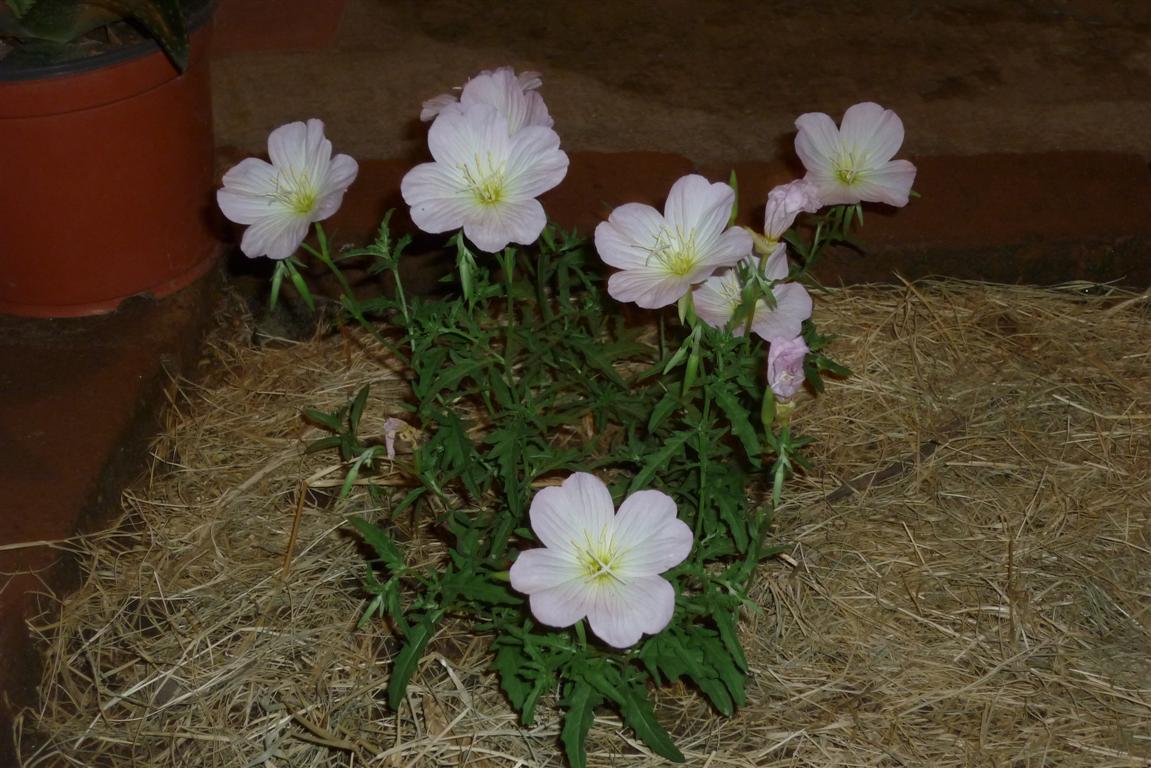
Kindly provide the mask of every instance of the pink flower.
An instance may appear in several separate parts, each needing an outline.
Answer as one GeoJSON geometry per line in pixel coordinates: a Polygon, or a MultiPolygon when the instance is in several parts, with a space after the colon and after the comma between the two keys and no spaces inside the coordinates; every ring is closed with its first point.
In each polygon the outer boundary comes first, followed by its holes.
{"type": "Polygon", "coordinates": [[[904,140],[904,129],[900,118],[892,111],[870,102],[852,105],[846,112],[840,129],[825,113],[809,113],[801,115],[796,121],[798,132],[795,142],[795,149],[807,170],[806,178],[815,184],[825,205],[852,204],[863,201],[884,203],[899,207],[906,205],[916,172],[915,166],[906,160],[891,160],[904,140]]]}
{"type": "Polygon", "coordinates": [[[595,232],[595,246],[604,262],[621,270],[611,275],[608,284],[608,294],[620,302],[634,302],[641,307],[650,309],[663,307],[674,303],[719,268],[731,266],[751,253],[752,239],[746,230],[727,226],[735,196],[734,190],[725,183],[710,183],[701,175],[687,175],[676,181],[669,192],[663,214],[648,205],[629,203],[614,209],[606,222],[599,224],[595,232]]]}
{"type": "Polygon", "coordinates": [[[667,626],[674,612],[675,590],[660,574],[682,562],[689,555],[694,539],[690,528],[676,517],[676,503],[667,495],[655,490],[638,491],[627,498],[616,513],[607,485],[591,474],[574,473],[559,486],[542,489],[534,496],[529,512],[531,527],[545,547],[522,551],[510,569],[511,587],[528,595],[531,612],[544,625],[567,628],[586,617],[592,631],[611,646],[623,649],[636,643],[644,633],[653,635],[667,626]]]}
{"type": "MultiPolygon", "coordinates": [[[[791,338],[800,334],[803,322],[811,316],[813,307],[812,299],[806,289],[798,283],[777,283],[771,289],[777,305],[772,309],[763,298],[758,300],[753,313],[751,328],[753,332],[765,339],[782,337],[791,338]]],[[[726,328],[742,300],[742,288],[737,270],[731,269],[710,278],[694,291],[693,298],[696,314],[702,320],[715,328],[726,328]]],[[[767,260],[764,276],[769,280],[782,280],[787,276],[788,266],[785,247],[780,245],[767,260]]],[[[742,336],[746,327],[740,323],[730,329],[733,336],[742,336]]]]}
{"type": "Polygon", "coordinates": [[[411,209],[411,220],[424,232],[437,233],[460,229],[480,250],[497,253],[511,242],[527,245],[535,242],[546,224],[546,213],[536,197],[560,183],[566,174],[569,159],[559,148],[559,137],[551,128],[528,125],[510,134],[507,120],[495,107],[479,103],[443,112],[429,128],[428,144],[435,162],[421,164],[410,170],[401,181],[401,194],[411,209]]]}
{"type": "Polygon", "coordinates": [[[767,366],[767,377],[769,386],[778,399],[785,402],[791,400],[803,385],[805,379],[803,369],[804,360],[810,350],[802,337],[791,338],[775,338],[770,341],[767,366]]]}
{"type": "Polygon", "coordinates": [[[511,67],[502,67],[493,71],[483,70],[464,85],[458,101],[453,94],[444,94],[424,102],[420,117],[425,122],[433,119],[447,111],[462,110],[474,104],[486,104],[496,109],[507,121],[509,133],[513,134],[525,126],[552,127],[554,123],[538,90],[542,83],[539,73],[527,71],[517,75],[511,67]]]}
{"type": "Polygon", "coordinates": [[[228,171],[223,178],[223,188],[217,191],[217,202],[224,215],[233,222],[249,225],[242,238],[241,249],[246,256],[253,258],[265,255],[274,260],[288,259],[300,247],[312,223],[326,219],[337,211],[347,190],[358,174],[358,164],[348,155],[332,155],[332,143],[324,137],[324,123],[316,118],[305,122],[294,122],[275,128],[267,138],[270,163],[258,158],[247,158],[228,171]]]}

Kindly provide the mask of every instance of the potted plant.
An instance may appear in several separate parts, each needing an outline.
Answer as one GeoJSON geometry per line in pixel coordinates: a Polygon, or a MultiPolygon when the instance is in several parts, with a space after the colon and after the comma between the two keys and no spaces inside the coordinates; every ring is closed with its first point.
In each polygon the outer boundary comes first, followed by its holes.
{"type": "Polygon", "coordinates": [[[4,147],[0,191],[0,313],[57,318],[109,312],[127,298],[142,294],[160,297],[180,289],[206,273],[215,262],[216,242],[212,212],[214,161],[207,47],[213,0],[7,0],[0,4],[0,147],[4,147]]]}

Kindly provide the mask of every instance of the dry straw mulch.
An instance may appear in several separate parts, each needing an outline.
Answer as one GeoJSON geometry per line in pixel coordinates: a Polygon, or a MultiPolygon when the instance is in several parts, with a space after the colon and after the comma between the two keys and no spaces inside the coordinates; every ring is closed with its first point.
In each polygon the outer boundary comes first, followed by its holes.
{"type": "MultiPolygon", "coordinates": [[[[1146,302],[1117,291],[1045,290],[942,281],[899,287],[858,287],[830,292],[816,302],[823,328],[840,334],[833,352],[856,373],[798,408],[796,426],[813,437],[814,473],[791,482],[776,527],[791,554],[765,564],[744,630],[753,670],[749,705],[730,721],[714,716],[690,689],[660,691],[659,712],[694,766],[1143,766],[1151,759],[1151,320],[1146,302]]],[[[216,333],[205,382],[183,387],[145,486],[127,495],[124,527],[80,541],[88,583],[35,627],[48,651],[43,706],[22,720],[26,765],[249,766],[560,766],[557,711],[548,708],[530,730],[519,727],[485,667],[484,641],[450,628],[435,642],[399,713],[387,711],[381,696],[396,643],[382,623],[355,630],[363,566],[355,541],[340,528],[345,514],[371,511],[366,492],[336,505],[322,486],[340,476],[332,455],[301,455],[302,443],[316,432],[298,418],[302,407],[337,407],[368,381],[375,387],[364,430],[377,433],[403,387],[376,352],[340,337],[257,349],[242,325],[216,333]],[[296,511],[301,519],[287,570],[284,564],[296,511]],[[299,494],[302,479],[320,490],[299,494]]],[[[590,762],[597,766],[658,765],[607,712],[593,727],[590,762]]]]}

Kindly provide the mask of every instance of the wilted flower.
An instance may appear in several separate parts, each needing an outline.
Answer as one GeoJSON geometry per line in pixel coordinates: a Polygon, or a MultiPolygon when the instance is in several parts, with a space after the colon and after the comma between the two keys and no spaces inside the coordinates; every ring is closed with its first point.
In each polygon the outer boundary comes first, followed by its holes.
{"type": "Polygon", "coordinates": [[[915,166],[907,160],[891,160],[903,142],[904,132],[902,121],[894,112],[870,101],[853,105],[845,112],[840,129],[825,113],[809,113],[801,115],[796,121],[798,132],[795,142],[796,151],[807,170],[806,178],[816,185],[824,205],[851,204],[862,201],[886,203],[895,206],[906,206],[916,172],[915,166]]]}
{"type": "Polygon", "coordinates": [[[614,209],[607,221],[598,225],[595,234],[595,245],[603,261],[622,270],[609,277],[608,293],[619,302],[633,301],[643,308],[658,308],[674,303],[698,283],[706,279],[717,269],[733,265],[751,252],[752,236],[745,230],[727,226],[734,200],[734,190],[725,183],[710,183],[700,175],[687,175],[676,181],[669,192],[663,215],[648,205],[629,203],[614,209]]]}
{"type": "MultiPolygon", "coordinates": [[[[752,331],[765,339],[784,337],[789,338],[800,334],[803,322],[811,316],[813,305],[811,298],[805,287],[797,283],[778,283],[771,288],[776,303],[773,309],[762,297],[756,303],[751,322],[752,331]]],[[[710,278],[694,291],[693,297],[695,312],[700,319],[713,327],[726,328],[742,300],[742,288],[737,269],[731,269],[710,278]]],[[[783,280],[788,272],[786,249],[780,246],[767,260],[764,277],[769,280],[783,280]]],[[[745,329],[744,323],[738,323],[730,330],[734,336],[741,336],[745,329]]]]}
{"type": "Polygon", "coordinates": [[[462,110],[474,104],[486,104],[494,108],[507,120],[509,133],[514,133],[526,126],[552,127],[554,123],[541,96],[537,91],[542,83],[539,73],[527,71],[517,75],[511,67],[502,67],[492,71],[483,71],[468,81],[463,87],[458,100],[451,94],[444,94],[424,102],[420,117],[421,121],[428,121],[447,111],[462,110]]]}
{"type": "Polygon", "coordinates": [[[800,212],[815,213],[822,205],[818,188],[808,179],[797,179],[785,184],[777,186],[770,191],[765,209],[764,235],[771,241],[779,242],[786,231],[791,227],[800,212]]]}
{"type": "Polygon", "coordinates": [[[420,431],[401,419],[390,417],[384,421],[383,428],[386,455],[389,460],[394,460],[396,455],[396,443],[397,439],[413,444],[417,441],[420,431]]]}
{"type": "Polygon", "coordinates": [[[508,122],[493,106],[478,104],[441,113],[429,130],[428,145],[435,162],[418,165],[407,173],[401,183],[401,194],[410,207],[412,220],[423,231],[437,234],[462,227],[465,235],[481,250],[497,252],[512,242],[528,245],[535,241],[546,224],[546,213],[535,197],[559,184],[566,174],[569,159],[559,148],[560,139],[552,129],[541,126],[527,126],[509,135],[508,122]]]}
{"type": "Polygon", "coordinates": [[[332,156],[332,144],[324,137],[324,123],[317,118],[305,122],[294,122],[278,127],[268,137],[269,162],[256,158],[247,158],[228,171],[223,178],[223,188],[217,191],[217,202],[224,215],[233,222],[249,225],[242,238],[241,249],[248,257],[266,256],[278,260],[287,259],[300,247],[312,223],[326,219],[339,209],[344,194],[358,173],[357,162],[347,155],[332,156]]]}
{"type": "Polygon", "coordinates": [[[682,562],[690,552],[694,538],[689,527],[676,517],[676,503],[666,494],[653,490],[639,491],[626,498],[616,514],[610,492],[601,480],[587,473],[574,473],[559,486],[546,488],[535,494],[529,512],[532,529],[545,547],[522,551],[510,569],[511,586],[528,595],[532,614],[545,626],[567,627],[586,617],[593,632],[611,646],[621,649],[635,644],[644,633],[655,634],[667,626],[674,612],[675,596],[673,585],[658,575],[682,562]]]}
{"type": "Polygon", "coordinates": [[[791,400],[803,385],[805,379],[803,369],[804,360],[810,349],[802,337],[791,338],[771,338],[767,364],[767,373],[768,385],[778,399],[785,402],[791,400]]]}

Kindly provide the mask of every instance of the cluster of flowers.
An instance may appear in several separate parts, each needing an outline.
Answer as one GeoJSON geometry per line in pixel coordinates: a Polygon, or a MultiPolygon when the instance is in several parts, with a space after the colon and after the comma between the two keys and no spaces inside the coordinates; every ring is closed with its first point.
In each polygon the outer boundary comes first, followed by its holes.
{"type": "MultiPolygon", "coordinates": [[[[751,331],[769,342],[767,378],[774,397],[788,402],[803,384],[803,361],[809,350],[800,331],[812,312],[812,299],[802,284],[786,281],[790,271],[784,235],[801,212],[816,213],[822,206],[866,202],[906,205],[916,172],[910,161],[892,159],[903,142],[903,125],[896,114],[872,102],[849,107],[839,128],[827,114],[808,112],[797,119],[796,149],[807,175],[770,191],[762,234],[729,225],[736,193],[731,186],[690,174],[672,184],[663,212],[636,202],[617,207],[595,231],[595,246],[603,261],[619,270],[608,279],[608,294],[650,310],[688,301],[698,320],[738,335],[751,331]],[[750,280],[763,288],[746,318],[737,317],[750,280]]],[[[681,563],[692,550],[693,533],[676,515],[676,503],[662,491],[646,490],[632,494],[616,512],[606,484],[590,474],[575,473],[560,486],[542,490],[533,498],[529,520],[543,547],[522,552],[509,570],[512,587],[529,596],[532,613],[545,625],[566,628],[587,617],[591,630],[611,646],[623,648],[666,627],[674,612],[675,589],[659,575],[681,563]]],[[[482,251],[498,252],[512,243],[532,245],[547,224],[538,196],[562,182],[569,162],[540,93],[539,74],[502,68],[474,76],[459,91],[426,101],[420,118],[430,122],[428,141],[433,161],[416,166],[402,180],[401,191],[415,225],[428,233],[459,230],[482,251]]],[[[319,119],[277,127],[268,138],[270,163],[250,157],[226,173],[217,201],[227,218],[248,226],[240,245],[246,256],[288,259],[301,247],[310,225],[334,214],[358,170],[354,159],[333,153],[319,119]]]]}

